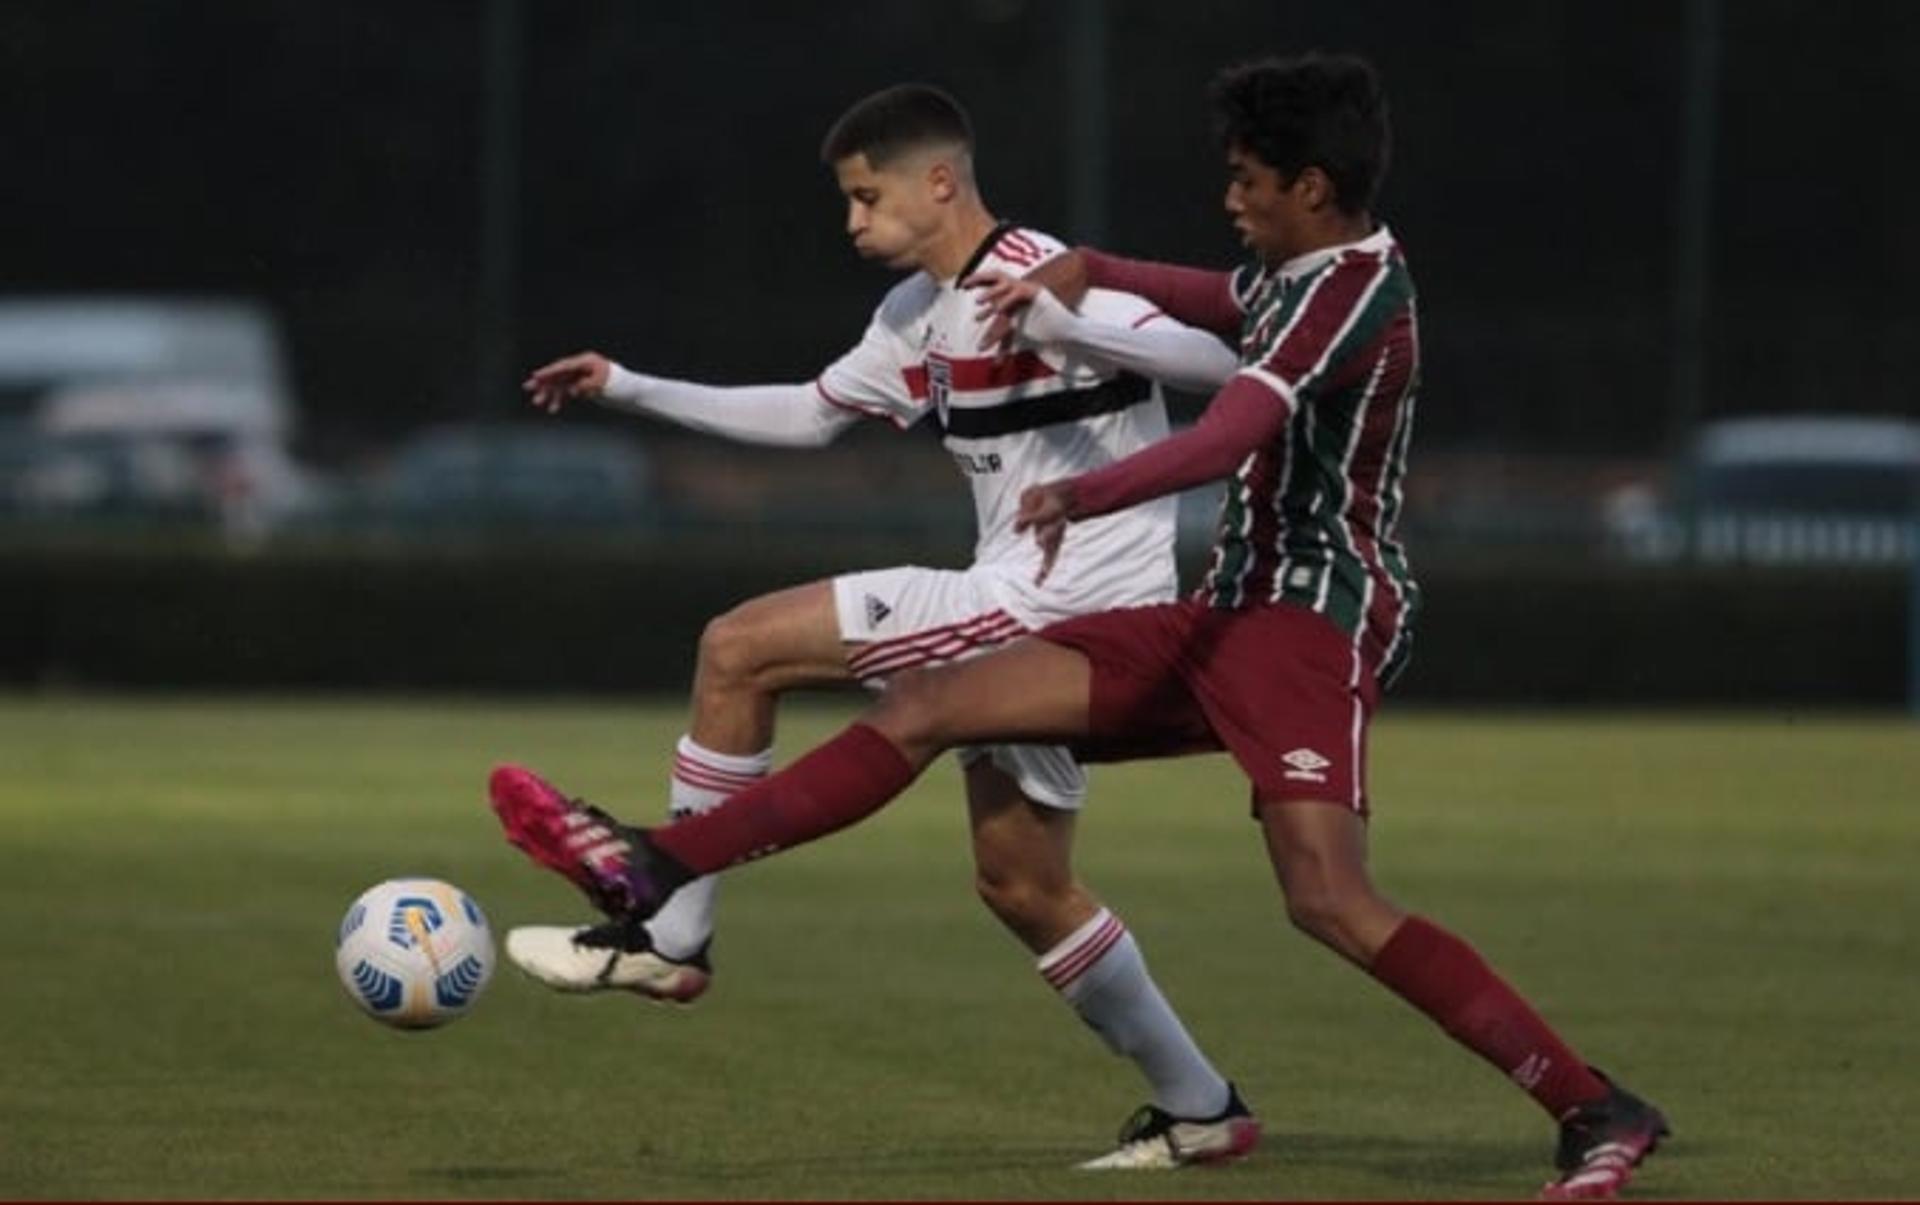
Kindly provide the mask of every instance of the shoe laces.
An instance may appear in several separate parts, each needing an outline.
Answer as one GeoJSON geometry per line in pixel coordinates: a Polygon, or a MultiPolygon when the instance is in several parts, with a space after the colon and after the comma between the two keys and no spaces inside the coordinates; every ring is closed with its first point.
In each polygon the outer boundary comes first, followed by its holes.
{"type": "Polygon", "coordinates": [[[1162,1137],[1168,1134],[1177,1121],[1172,1115],[1155,1105],[1148,1104],[1140,1107],[1124,1121],[1116,1140],[1121,1147],[1162,1137]]]}
{"type": "Polygon", "coordinates": [[[572,940],[575,945],[586,948],[615,950],[625,953],[638,953],[650,950],[653,946],[642,919],[632,916],[621,916],[600,924],[584,928],[574,934],[572,940]]]}
{"type": "Polygon", "coordinates": [[[611,827],[617,823],[609,813],[582,797],[570,797],[567,802],[576,810],[583,811],[611,827]]]}

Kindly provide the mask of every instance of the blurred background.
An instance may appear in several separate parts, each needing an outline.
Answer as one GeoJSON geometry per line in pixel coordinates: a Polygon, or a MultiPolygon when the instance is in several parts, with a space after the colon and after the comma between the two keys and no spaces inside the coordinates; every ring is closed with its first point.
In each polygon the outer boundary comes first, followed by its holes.
{"type": "MultiPolygon", "coordinates": [[[[972,110],[984,191],[997,214],[1126,253],[1226,267],[1236,256],[1204,88],[1221,64],[1267,52],[1355,49],[1381,65],[1394,101],[1396,152],[1379,211],[1406,245],[1421,291],[1426,363],[1405,533],[1430,601],[1404,697],[1431,702],[1920,708],[1920,393],[1908,364],[1920,336],[1920,233],[1904,211],[1920,180],[1908,125],[1920,110],[1920,8],[1893,0],[1658,0],[1417,4],[1111,0],[666,4],[484,0],[411,4],[13,0],[0,8],[7,231],[0,295],[0,683],[22,687],[614,692],[680,688],[704,619],[762,590],[859,567],[966,560],[972,507],[933,431],[855,430],[825,452],[759,451],[581,408],[555,420],[530,411],[517,385],[532,364],[590,346],[645,371],[725,383],[806,380],[855,341],[891,277],[852,255],[818,140],[846,104],[910,78],[946,85],[972,110]]],[[[1191,566],[1207,544],[1213,498],[1187,498],[1182,550],[1191,566]]]]}

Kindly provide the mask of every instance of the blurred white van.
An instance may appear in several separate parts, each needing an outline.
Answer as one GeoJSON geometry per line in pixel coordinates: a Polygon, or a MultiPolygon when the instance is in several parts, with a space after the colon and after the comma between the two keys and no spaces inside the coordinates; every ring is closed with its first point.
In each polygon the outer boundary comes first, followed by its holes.
{"type": "Polygon", "coordinates": [[[237,299],[155,296],[0,296],[0,414],[27,411],[48,394],[70,386],[213,383],[249,389],[259,425],[289,433],[293,416],[284,351],[276,322],[262,305],[237,299]]]}
{"type": "Polygon", "coordinates": [[[31,451],[13,458],[12,480],[0,482],[0,493],[18,509],[41,515],[100,513],[204,514],[217,520],[235,537],[249,537],[313,502],[318,486],[289,453],[296,412],[278,326],[265,307],[244,300],[162,296],[70,297],[0,297],[0,422],[31,451]]]}

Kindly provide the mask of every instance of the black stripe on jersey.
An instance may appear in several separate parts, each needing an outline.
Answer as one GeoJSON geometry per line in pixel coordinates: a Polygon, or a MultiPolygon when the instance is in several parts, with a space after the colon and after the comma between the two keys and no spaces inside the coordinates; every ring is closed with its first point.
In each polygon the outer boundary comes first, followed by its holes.
{"type": "Polygon", "coordinates": [[[1003,221],[994,226],[984,240],[975,250],[954,279],[957,283],[964,281],[973,274],[1005,235],[1020,228],[1017,222],[1003,221]]]}
{"type": "Polygon", "coordinates": [[[950,405],[945,408],[944,431],[950,436],[965,439],[985,439],[1019,433],[1123,410],[1151,398],[1151,383],[1145,378],[1125,372],[1097,386],[1036,397],[1019,398],[987,406],[969,408],[950,405]]]}

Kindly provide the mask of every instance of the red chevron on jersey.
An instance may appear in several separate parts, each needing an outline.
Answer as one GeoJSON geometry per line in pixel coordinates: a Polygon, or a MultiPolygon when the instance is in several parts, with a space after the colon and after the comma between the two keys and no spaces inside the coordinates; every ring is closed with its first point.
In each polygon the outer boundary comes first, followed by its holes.
{"type": "Polygon", "coordinates": [[[1035,240],[1023,231],[1017,229],[1008,231],[994,247],[993,254],[1019,268],[1026,269],[1037,265],[1046,255],[1045,249],[1035,240]]]}

